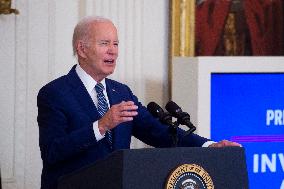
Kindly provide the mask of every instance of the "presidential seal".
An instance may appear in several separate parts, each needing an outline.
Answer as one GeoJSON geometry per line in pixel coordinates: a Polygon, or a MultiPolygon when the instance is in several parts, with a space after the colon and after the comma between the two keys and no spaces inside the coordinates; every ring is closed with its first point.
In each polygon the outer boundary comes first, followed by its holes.
{"type": "Polygon", "coordinates": [[[214,189],[213,181],[212,180],[210,176],[201,166],[194,164],[185,164],[178,166],[170,175],[167,180],[166,184],[165,189],[214,189]]]}

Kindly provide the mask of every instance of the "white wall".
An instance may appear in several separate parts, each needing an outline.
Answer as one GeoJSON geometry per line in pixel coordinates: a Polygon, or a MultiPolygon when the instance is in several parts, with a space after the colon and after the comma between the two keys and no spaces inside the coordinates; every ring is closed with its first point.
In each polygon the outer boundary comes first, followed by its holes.
{"type": "MultiPolygon", "coordinates": [[[[12,5],[20,11],[20,15],[0,15],[0,63],[2,68],[0,72],[0,85],[1,89],[0,98],[1,109],[0,114],[0,163],[3,189],[40,189],[41,160],[38,144],[38,131],[36,119],[37,114],[36,99],[37,93],[41,86],[55,78],[66,73],[76,61],[72,56],[71,39],[74,25],[81,17],[92,14],[104,16],[113,19],[119,29],[120,43],[120,56],[116,72],[112,77],[128,84],[144,104],[154,100],[162,105],[168,100],[167,62],[168,1],[162,0],[80,0],[76,1],[64,0],[43,0],[39,1],[33,0],[14,0],[12,5]]],[[[132,147],[144,147],[141,143],[134,142],[132,147]]]]}

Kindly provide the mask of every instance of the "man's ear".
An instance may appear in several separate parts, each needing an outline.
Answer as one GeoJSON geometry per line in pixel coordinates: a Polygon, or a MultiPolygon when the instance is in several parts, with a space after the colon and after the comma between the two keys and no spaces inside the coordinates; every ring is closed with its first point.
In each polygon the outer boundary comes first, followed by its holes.
{"type": "Polygon", "coordinates": [[[86,54],[86,46],[84,42],[82,41],[78,41],[77,45],[76,46],[78,56],[83,57],[81,58],[86,58],[87,57],[86,54]]]}

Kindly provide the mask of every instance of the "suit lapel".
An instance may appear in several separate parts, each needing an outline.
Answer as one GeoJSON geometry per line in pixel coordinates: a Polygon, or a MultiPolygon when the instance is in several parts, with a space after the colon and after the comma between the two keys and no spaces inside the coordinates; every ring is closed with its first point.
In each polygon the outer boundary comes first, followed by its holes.
{"type": "Polygon", "coordinates": [[[111,106],[115,104],[119,104],[122,100],[121,96],[119,92],[119,88],[118,90],[113,84],[112,81],[106,78],[105,80],[106,84],[106,89],[110,105],[111,106]]]}
{"type": "Polygon", "coordinates": [[[99,115],[97,109],[92,100],[84,85],[77,74],[75,70],[76,65],[74,66],[73,66],[69,73],[67,75],[67,80],[72,89],[72,92],[79,103],[87,115],[94,121],[99,119],[99,115]]]}

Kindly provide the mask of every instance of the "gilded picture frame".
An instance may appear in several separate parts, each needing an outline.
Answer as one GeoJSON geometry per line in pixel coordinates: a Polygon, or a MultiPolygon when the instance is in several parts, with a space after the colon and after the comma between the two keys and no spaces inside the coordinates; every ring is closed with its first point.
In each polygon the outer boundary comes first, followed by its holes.
{"type": "Polygon", "coordinates": [[[195,0],[170,0],[170,52],[171,56],[194,56],[195,49],[194,48],[195,41],[194,37],[195,23],[195,0]]]}
{"type": "Polygon", "coordinates": [[[181,57],[189,57],[195,55],[195,34],[194,36],[195,28],[195,0],[170,0],[170,6],[169,31],[170,31],[169,38],[169,55],[168,59],[169,65],[168,67],[169,69],[168,75],[169,91],[168,93],[171,100],[172,94],[171,92],[172,88],[172,58],[176,56],[181,57]]]}

